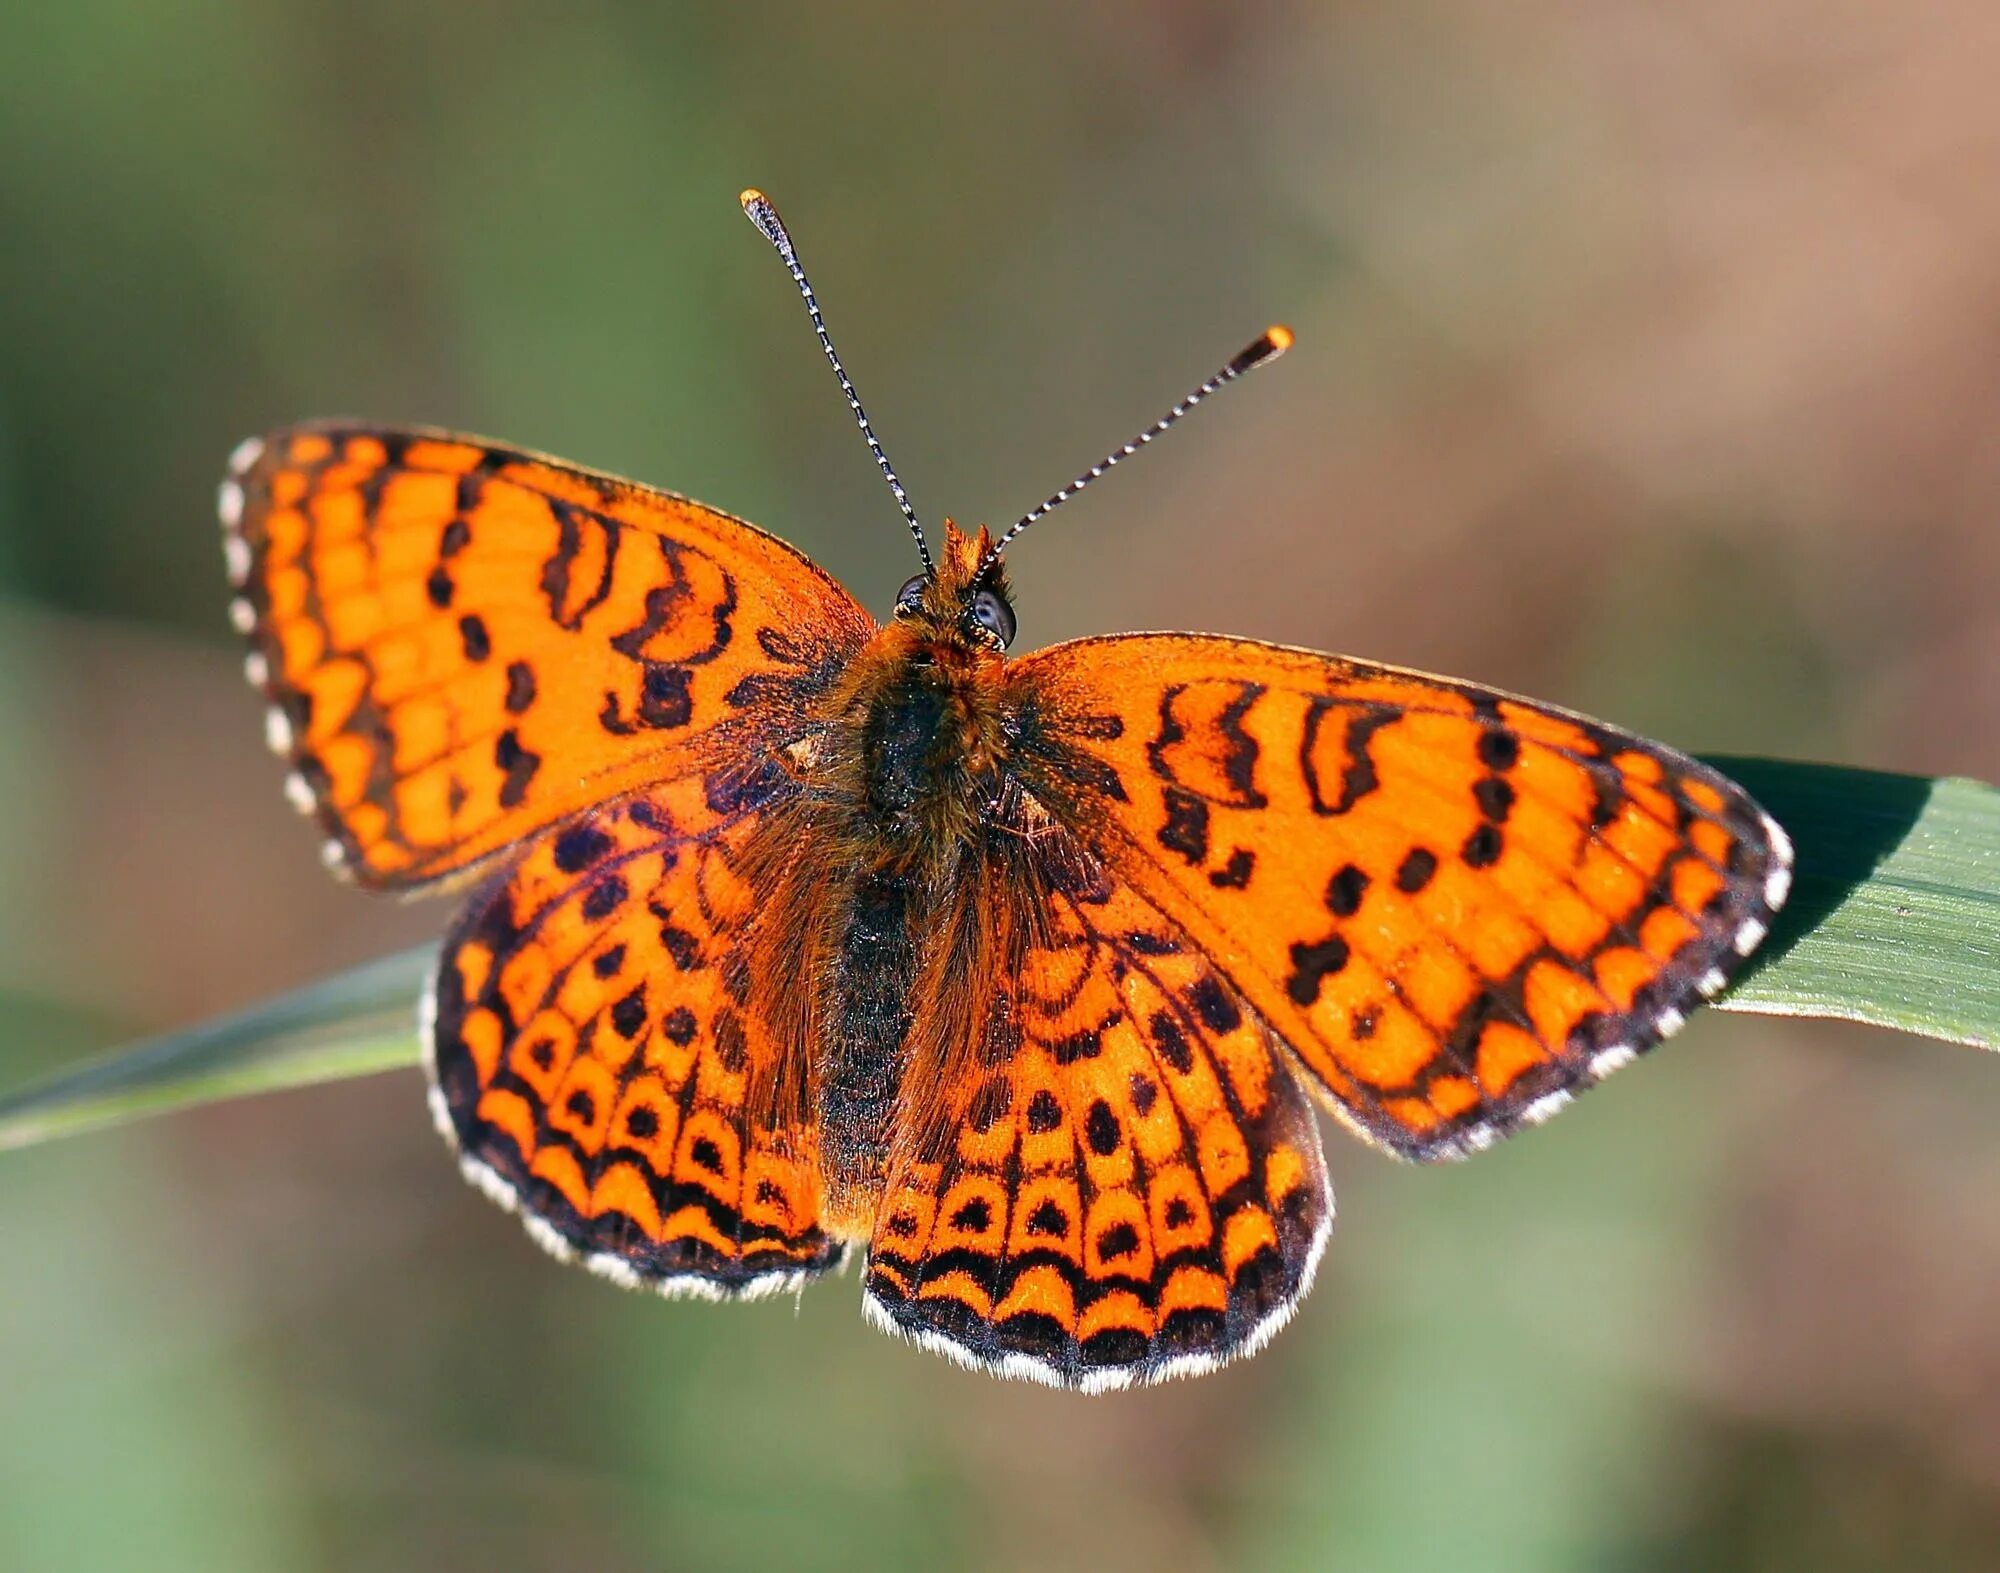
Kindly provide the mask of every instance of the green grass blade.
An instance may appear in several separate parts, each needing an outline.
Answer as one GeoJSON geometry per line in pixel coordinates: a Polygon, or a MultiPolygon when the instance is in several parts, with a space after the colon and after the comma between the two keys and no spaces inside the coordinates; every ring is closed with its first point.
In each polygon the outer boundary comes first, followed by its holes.
{"type": "MultiPolygon", "coordinates": [[[[1746,1012],[1844,1018],[1962,1044],[2000,1048],[2000,790],[1970,780],[1925,778],[1758,758],[1717,758],[1712,762],[1739,781],[1788,829],[1799,853],[1793,894],[1770,939],[1719,1006],[1746,1012]]],[[[435,951],[426,946],[361,967],[240,1013],[125,1049],[0,1100],[0,1150],[230,1097],[349,1078],[413,1065],[417,1061],[416,1004],[435,951]]]]}
{"type": "Polygon", "coordinates": [[[1977,1047],[2000,1048],[2000,790],[1958,778],[1925,778],[1756,758],[1717,758],[1711,761],[1750,791],[1793,837],[1798,853],[1794,892],[1766,944],[1721,1003],[1726,1008],[1758,1013],[1845,1018],[1977,1047]]]}
{"type": "Polygon", "coordinates": [[[0,1151],[222,1099],[355,1077],[410,1066],[417,1058],[416,1003],[434,951],[428,946],[379,960],[237,1013],[128,1047],[0,1099],[0,1151]]]}

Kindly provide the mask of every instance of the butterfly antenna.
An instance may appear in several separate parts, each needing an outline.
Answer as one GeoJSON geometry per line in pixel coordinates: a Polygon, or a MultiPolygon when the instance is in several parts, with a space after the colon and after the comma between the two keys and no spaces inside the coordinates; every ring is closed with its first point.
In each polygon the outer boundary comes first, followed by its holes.
{"type": "Polygon", "coordinates": [[[914,537],[926,571],[935,575],[935,567],[921,526],[903,488],[884,451],[829,336],[817,299],[799,260],[795,246],[774,205],[764,193],[752,187],[741,192],[739,200],[745,214],[779,253],[804,301],[817,336],[869,448],[914,537]]]}
{"type": "Polygon", "coordinates": [[[1001,552],[1028,527],[1057,508],[1101,476],[1154,440],[1214,393],[1246,373],[1279,357],[1294,344],[1294,335],[1286,326],[1273,325],[1214,374],[1173,405],[1163,416],[1012,524],[992,547],[974,582],[984,578],[997,563],[1001,552]]]}

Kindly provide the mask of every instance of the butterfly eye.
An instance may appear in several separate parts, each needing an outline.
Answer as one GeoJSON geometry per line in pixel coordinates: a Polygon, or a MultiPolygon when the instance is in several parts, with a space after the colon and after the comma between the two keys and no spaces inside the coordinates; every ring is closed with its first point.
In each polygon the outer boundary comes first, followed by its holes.
{"type": "Polygon", "coordinates": [[[1010,645],[1016,634],[1016,620],[1012,608],[1002,596],[991,590],[981,590],[974,596],[970,609],[970,615],[974,623],[994,636],[1002,649],[1010,645]]]}
{"type": "Polygon", "coordinates": [[[917,609],[920,604],[924,591],[929,582],[929,574],[918,574],[906,581],[897,593],[896,609],[899,614],[911,612],[917,609]]]}

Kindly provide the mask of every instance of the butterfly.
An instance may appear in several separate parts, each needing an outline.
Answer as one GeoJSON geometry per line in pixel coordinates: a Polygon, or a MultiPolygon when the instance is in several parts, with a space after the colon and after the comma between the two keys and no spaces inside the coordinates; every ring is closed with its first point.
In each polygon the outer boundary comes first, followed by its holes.
{"type": "Polygon", "coordinates": [[[1786,834],[1736,784],[1684,754],[1557,708],[1438,676],[1243,639],[1176,633],[1089,637],[1009,660],[1016,622],[1002,552],[1018,533],[1291,339],[1273,328],[1154,424],[996,539],[946,522],[936,557],[843,371],[789,236],[766,198],[746,192],[743,206],[782,256],[924,560],[883,625],[803,554],[751,525],[678,496],[473,437],[343,422],[296,426],[241,445],[220,491],[232,610],[294,805],[317,824],[332,871],[372,891],[474,890],[444,942],[422,1021],[432,1109],[467,1175],[548,1250],[623,1285],[724,1300],[792,1289],[860,1254],[868,1319],[971,1367],[1088,1392],[1205,1371],[1262,1347],[1307,1293],[1335,1216],[1314,1107],[1402,1159],[1458,1159],[1548,1115],[1676,1030],[1761,942],[1791,878],[1786,834]]]}

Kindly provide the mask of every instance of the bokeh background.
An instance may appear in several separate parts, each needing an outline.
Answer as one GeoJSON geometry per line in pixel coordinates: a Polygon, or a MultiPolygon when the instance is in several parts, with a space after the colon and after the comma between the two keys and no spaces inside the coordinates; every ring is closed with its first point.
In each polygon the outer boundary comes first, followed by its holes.
{"type": "MultiPolygon", "coordinates": [[[[1298,329],[1299,349],[1045,525],[1016,557],[1024,648],[1090,630],[1193,626],[1351,651],[1548,696],[1684,745],[2000,777],[2000,14],[1988,0],[1238,4],[1219,0],[988,7],[77,0],[10,11],[0,78],[0,1085],[431,937],[448,914],[337,889],[283,800],[229,631],[211,507],[222,458],[240,435],[311,414],[352,413],[480,430],[683,490],[785,533],[884,609],[913,559],[780,269],[733,203],[743,184],[769,188],[797,232],[844,352],[920,509],[1004,523],[1145,420],[1274,317],[1298,329]]],[[[1988,1568],[2000,1563],[2000,1067],[1976,1052],[1838,1026],[1713,1016],[1557,1121],[1467,1165],[1412,1171],[1329,1134],[1343,1223],[1302,1316],[1260,1359],[1192,1384],[1086,1401],[969,1376],[864,1328],[852,1279],[752,1307],[665,1305],[556,1268],[459,1180],[428,1126],[415,1072],[250,1102],[0,1157],[0,1566],[38,1568],[1988,1568]]]]}

